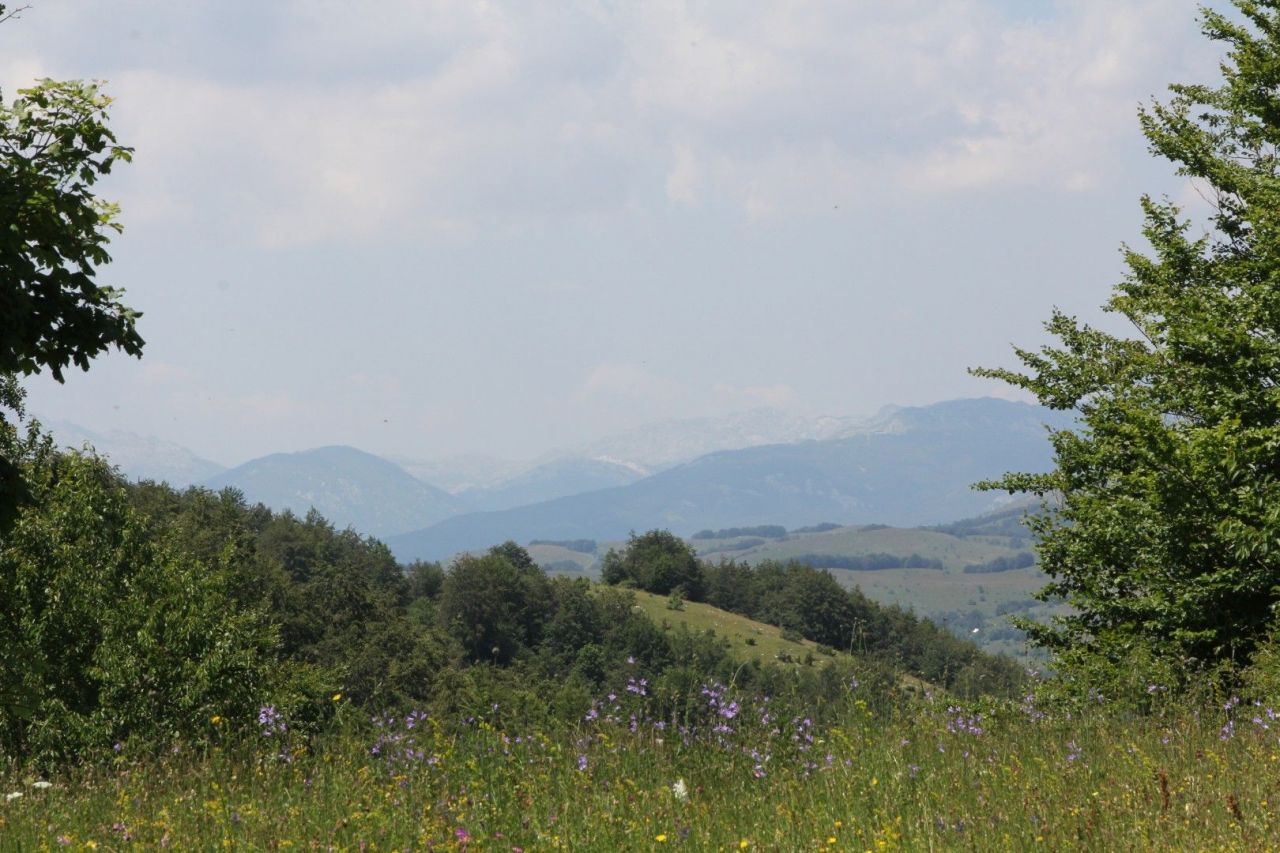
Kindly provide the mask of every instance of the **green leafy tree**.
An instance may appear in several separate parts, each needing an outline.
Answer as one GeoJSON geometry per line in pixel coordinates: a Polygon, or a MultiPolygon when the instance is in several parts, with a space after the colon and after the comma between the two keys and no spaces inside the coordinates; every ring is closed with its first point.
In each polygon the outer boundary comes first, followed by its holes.
{"type": "Polygon", "coordinates": [[[1016,350],[1025,371],[986,369],[974,371],[1029,390],[1047,407],[1079,412],[1079,430],[1051,433],[1057,464],[1048,475],[1012,474],[986,485],[1043,496],[1048,511],[1030,521],[1040,538],[1040,565],[1052,578],[1042,597],[1065,599],[1074,611],[1048,625],[1028,625],[1033,640],[1057,652],[1061,670],[1122,675],[1128,661],[1158,656],[1192,670],[1244,663],[1276,623],[1280,588],[1280,1],[1234,0],[1239,16],[1202,9],[1203,32],[1227,48],[1220,85],[1171,85],[1171,98],[1141,111],[1141,124],[1153,153],[1173,162],[1179,174],[1196,181],[1213,208],[1200,237],[1171,202],[1143,198],[1149,254],[1126,249],[1128,271],[1105,307],[1132,323],[1133,336],[1112,335],[1055,311],[1045,326],[1059,341],[1038,351],[1016,350]]]}
{"type": "Polygon", "coordinates": [[[554,611],[547,625],[544,638],[544,650],[558,661],[572,660],[587,646],[599,641],[604,631],[603,621],[600,610],[590,593],[590,584],[583,578],[571,579],[562,577],[551,580],[551,590],[555,602],[554,611]]]}
{"type": "Polygon", "coordinates": [[[456,560],[445,577],[437,606],[438,624],[457,641],[471,660],[505,664],[539,644],[545,622],[551,612],[552,592],[546,576],[520,547],[507,542],[478,557],[466,555],[456,560]]]}
{"type": "Polygon", "coordinates": [[[668,530],[651,530],[639,536],[632,533],[622,553],[611,549],[604,557],[601,575],[607,584],[630,582],[640,589],[657,594],[668,594],[679,587],[683,587],[685,599],[700,602],[704,597],[706,584],[703,569],[693,548],[668,530]]]}
{"type": "MultiPolygon", "coordinates": [[[[137,357],[144,343],[134,327],[139,314],[121,303],[122,291],[98,282],[95,271],[110,260],[107,250],[110,232],[120,232],[117,207],[93,195],[94,184],[119,162],[131,160],[132,149],[119,144],[106,122],[110,100],[94,82],[42,80],[18,93],[19,97],[7,104],[0,91],[0,429],[12,429],[9,419],[22,417],[22,394],[17,378],[47,370],[60,382],[71,364],[87,370],[91,358],[114,346],[137,357]]],[[[0,455],[0,525],[9,520],[24,494],[13,460],[0,455]]],[[[14,16],[0,4],[0,24],[14,16]]]]}
{"type": "Polygon", "coordinates": [[[11,104],[0,103],[0,244],[0,373],[29,375],[47,368],[58,381],[71,363],[87,371],[90,359],[113,346],[138,356],[144,343],[134,328],[138,314],[120,303],[121,291],[96,281],[96,268],[111,261],[106,249],[111,231],[119,232],[118,207],[93,195],[94,184],[118,162],[131,160],[132,149],[120,145],[105,122],[110,101],[96,83],[46,80],[20,92],[11,104]]]}

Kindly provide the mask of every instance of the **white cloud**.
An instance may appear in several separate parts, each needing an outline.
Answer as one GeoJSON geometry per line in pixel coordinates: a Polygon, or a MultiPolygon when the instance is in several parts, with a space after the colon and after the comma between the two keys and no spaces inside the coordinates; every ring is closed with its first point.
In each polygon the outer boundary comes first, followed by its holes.
{"type": "MultiPolygon", "coordinates": [[[[674,0],[641,5],[389,2],[356,14],[343,4],[295,3],[277,10],[282,19],[267,47],[288,61],[257,80],[155,62],[110,70],[123,139],[138,147],[138,160],[122,180],[132,216],[192,223],[273,246],[375,241],[408,235],[460,234],[626,210],[657,196],[682,204],[729,202],[756,219],[808,211],[829,201],[911,190],[929,193],[1015,185],[1076,192],[1097,188],[1123,165],[1117,149],[1135,138],[1134,110],[1141,99],[1164,88],[1168,68],[1195,42],[1191,3],[1150,0],[1076,2],[1036,22],[1007,20],[980,0],[905,0],[894,4],[685,2],[674,0]]],[[[10,58],[0,77],[22,76],[42,64],[31,56],[10,58]]]]}
{"type": "Polygon", "coordinates": [[[697,190],[700,172],[692,150],[688,145],[676,146],[674,160],[666,179],[666,196],[673,201],[688,205],[695,204],[699,195],[697,190]]]}

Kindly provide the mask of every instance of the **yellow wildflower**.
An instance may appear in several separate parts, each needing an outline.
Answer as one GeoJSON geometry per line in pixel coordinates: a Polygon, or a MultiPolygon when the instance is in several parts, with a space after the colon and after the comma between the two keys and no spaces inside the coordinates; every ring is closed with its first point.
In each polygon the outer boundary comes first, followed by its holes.
{"type": "Polygon", "coordinates": [[[667,839],[667,835],[664,833],[655,836],[655,841],[660,843],[664,843],[667,839]]]}
{"type": "Polygon", "coordinates": [[[331,698],[333,702],[339,702],[342,698],[342,693],[337,691],[331,698]]]}
{"type": "Polygon", "coordinates": [[[219,725],[223,720],[222,716],[218,715],[213,715],[210,720],[213,725],[219,725]]]}

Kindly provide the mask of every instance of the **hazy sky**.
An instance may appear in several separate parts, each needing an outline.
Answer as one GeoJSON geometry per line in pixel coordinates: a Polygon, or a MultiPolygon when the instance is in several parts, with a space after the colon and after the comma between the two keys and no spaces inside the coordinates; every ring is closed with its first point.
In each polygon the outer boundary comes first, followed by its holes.
{"type": "Polygon", "coordinates": [[[6,99],[36,76],[103,78],[116,99],[111,123],[137,156],[102,188],[122,205],[125,228],[101,281],[125,287],[147,345],[141,361],[111,354],[60,386],[44,377],[28,381],[31,408],[42,416],[160,436],[229,465],[263,453],[337,443],[425,458],[467,451],[522,457],[656,419],[723,413],[766,404],[801,413],[868,414],[886,403],[915,404],[1003,390],[965,375],[965,366],[1010,364],[1010,343],[1037,345],[1052,305],[1091,319],[1121,273],[1120,242],[1139,240],[1141,192],[1195,201],[1195,192],[1147,154],[1135,111],[1169,83],[1215,80],[1218,49],[1199,35],[1194,3],[1181,0],[864,0],[860,2],[571,2],[83,2],[26,0],[33,8],[0,28],[0,80],[6,99]]]}

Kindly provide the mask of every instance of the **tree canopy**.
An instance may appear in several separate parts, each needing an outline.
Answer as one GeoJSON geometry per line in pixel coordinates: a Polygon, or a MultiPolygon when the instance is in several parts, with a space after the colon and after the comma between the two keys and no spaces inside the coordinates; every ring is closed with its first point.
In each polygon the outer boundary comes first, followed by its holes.
{"type": "Polygon", "coordinates": [[[111,261],[106,249],[111,231],[120,232],[117,207],[95,196],[91,188],[119,162],[131,159],[132,149],[119,145],[106,120],[110,100],[94,82],[44,80],[20,93],[11,104],[0,103],[0,254],[0,372],[28,375],[47,369],[59,381],[70,364],[87,370],[90,359],[112,346],[138,356],[144,343],[134,327],[138,314],[121,304],[121,291],[97,282],[97,268],[111,261]]]}
{"type": "Polygon", "coordinates": [[[691,600],[700,601],[703,597],[705,582],[701,566],[692,547],[667,530],[652,530],[638,536],[633,531],[622,553],[611,549],[605,556],[602,567],[602,578],[606,583],[617,584],[626,581],[641,589],[658,594],[667,594],[678,588],[691,600]]]}
{"type": "Polygon", "coordinates": [[[1167,199],[1142,198],[1149,253],[1126,248],[1127,273],[1104,308],[1132,323],[1132,336],[1108,334],[1055,310],[1045,327],[1058,341],[1037,351],[1015,350],[1024,370],[982,369],[975,371],[1030,391],[1046,406],[1079,412],[1078,429],[1052,432],[1057,467],[1045,475],[1011,474],[988,486],[1042,495],[1048,511],[1030,522],[1040,535],[1039,561],[1052,580],[1042,595],[1063,598],[1074,610],[1049,625],[1030,626],[1034,641],[1057,651],[1064,672],[1131,673],[1134,659],[1164,659],[1167,670],[1193,673],[1244,664],[1275,626],[1280,597],[1280,158],[1280,1],[1234,0],[1238,15],[1202,9],[1203,32],[1227,48],[1220,85],[1172,85],[1170,99],[1144,107],[1139,118],[1152,153],[1174,163],[1178,174],[1194,181],[1213,209],[1197,228],[1167,199]]]}
{"type": "MultiPolygon", "coordinates": [[[[17,379],[46,370],[60,382],[71,364],[87,370],[91,359],[112,346],[137,357],[144,343],[134,326],[139,315],[121,302],[122,291],[98,282],[97,269],[111,260],[106,249],[111,231],[119,233],[118,207],[95,196],[92,187],[120,161],[130,161],[133,149],[120,145],[106,122],[110,100],[94,82],[42,80],[18,93],[19,97],[7,104],[0,91],[0,431],[12,429],[4,410],[21,415],[23,395],[17,379]]],[[[14,461],[0,455],[0,523],[4,523],[23,494],[14,461]]],[[[0,23],[14,17],[0,4],[0,23]]]]}

